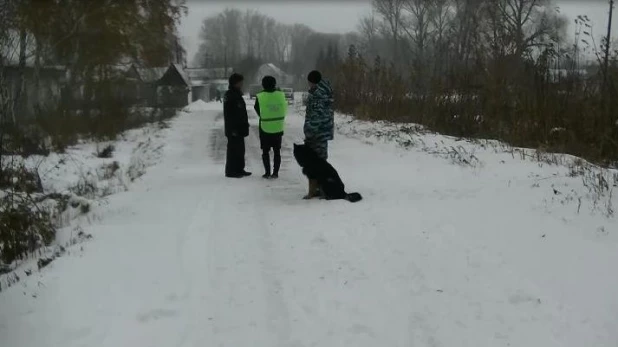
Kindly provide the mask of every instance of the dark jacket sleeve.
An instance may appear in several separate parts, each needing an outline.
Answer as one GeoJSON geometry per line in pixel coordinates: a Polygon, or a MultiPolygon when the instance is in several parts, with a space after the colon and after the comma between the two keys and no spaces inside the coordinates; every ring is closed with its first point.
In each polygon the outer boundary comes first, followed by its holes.
{"type": "Polygon", "coordinates": [[[228,91],[224,96],[223,106],[224,120],[224,128],[226,137],[232,137],[239,136],[238,131],[238,118],[236,114],[237,102],[235,99],[233,94],[228,91]]]}
{"type": "Polygon", "coordinates": [[[225,95],[224,102],[224,119],[225,135],[228,137],[236,137],[234,136],[247,137],[249,134],[249,127],[248,116],[245,103],[241,93],[229,90],[225,95]]]}

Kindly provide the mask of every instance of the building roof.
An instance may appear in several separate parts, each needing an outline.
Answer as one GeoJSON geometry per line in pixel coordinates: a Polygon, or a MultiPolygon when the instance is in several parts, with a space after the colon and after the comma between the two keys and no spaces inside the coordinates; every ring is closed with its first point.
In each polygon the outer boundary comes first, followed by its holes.
{"type": "Polygon", "coordinates": [[[180,64],[174,64],[170,65],[173,66],[177,71],[187,86],[191,86],[191,82],[184,69],[180,64]]]}
{"type": "Polygon", "coordinates": [[[282,70],[273,64],[272,63],[268,63],[267,65],[271,70],[277,74],[282,75],[286,75],[286,73],[282,70]]]}
{"type": "Polygon", "coordinates": [[[141,81],[144,82],[148,83],[155,82],[161,78],[165,73],[169,67],[142,68],[137,68],[136,66],[135,70],[136,70],[141,81]]]}
{"type": "Polygon", "coordinates": [[[187,75],[190,79],[203,80],[209,80],[213,79],[226,78],[233,72],[233,68],[227,68],[227,72],[225,68],[186,68],[185,71],[187,75]]]}
{"type": "Polygon", "coordinates": [[[258,69],[258,74],[260,74],[264,75],[269,74],[279,76],[286,76],[287,74],[282,70],[278,67],[271,63],[261,65],[258,69]]]}

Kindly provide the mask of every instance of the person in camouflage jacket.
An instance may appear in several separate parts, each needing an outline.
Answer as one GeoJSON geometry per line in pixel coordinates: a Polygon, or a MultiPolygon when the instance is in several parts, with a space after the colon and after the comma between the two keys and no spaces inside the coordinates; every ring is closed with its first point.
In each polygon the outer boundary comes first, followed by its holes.
{"type": "Polygon", "coordinates": [[[305,144],[316,152],[318,156],[326,160],[328,157],[328,141],[334,139],[334,128],[333,91],[329,81],[325,80],[318,71],[311,71],[308,76],[308,80],[310,87],[308,94],[305,120],[304,125],[305,144]]]}

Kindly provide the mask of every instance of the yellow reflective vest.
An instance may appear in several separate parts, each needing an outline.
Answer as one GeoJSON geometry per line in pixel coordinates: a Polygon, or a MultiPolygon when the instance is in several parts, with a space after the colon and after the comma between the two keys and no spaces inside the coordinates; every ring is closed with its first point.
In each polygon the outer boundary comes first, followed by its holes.
{"type": "Polygon", "coordinates": [[[285,123],[285,119],[287,111],[287,101],[284,93],[280,91],[268,92],[263,91],[257,94],[257,98],[260,112],[260,128],[264,133],[273,134],[281,133],[284,131],[285,123]]]}

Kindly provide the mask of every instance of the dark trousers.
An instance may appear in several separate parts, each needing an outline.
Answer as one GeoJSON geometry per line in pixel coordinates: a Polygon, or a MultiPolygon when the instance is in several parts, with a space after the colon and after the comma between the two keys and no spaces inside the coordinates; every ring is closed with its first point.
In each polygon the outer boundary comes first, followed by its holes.
{"type": "Polygon", "coordinates": [[[271,148],[274,153],[274,166],[272,174],[277,175],[279,171],[281,163],[281,157],[280,152],[282,141],[282,134],[268,134],[260,131],[260,140],[262,152],[262,158],[265,171],[266,175],[271,175],[270,158],[269,153],[271,148]]]}
{"type": "Polygon", "coordinates": [[[245,168],[245,142],[243,137],[228,137],[227,149],[226,158],[226,165],[225,169],[226,175],[233,175],[238,174],[244,172],[245,168]]]}
{"type": "MultiPolygon", "coordinates": [[[[274,167],[272,173],[274,175],[278,175],[279,170],[281,165],[281,159],[280,148],[273,148],[274,156],[274,167]]],[[[270,150],[266,148],[267,149],[262,149],[262,158],[265,171],[266,174],[269,175],[271,174],[270,165],[270,153],[269,155],[270,150]]]]}

